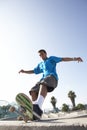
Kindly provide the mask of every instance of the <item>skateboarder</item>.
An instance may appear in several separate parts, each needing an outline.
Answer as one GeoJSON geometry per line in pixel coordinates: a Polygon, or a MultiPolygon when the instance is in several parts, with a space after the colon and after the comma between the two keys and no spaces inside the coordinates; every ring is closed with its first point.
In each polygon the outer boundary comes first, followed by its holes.
{"type": "Polygon", "coordinates": [[[42,105],[44,101],[44,100],[46,97],[48,92],[51,92],[57,87],[58,83],[58,75],[56,71],[56,67],[57,63],[65,61],[64,62],[72,61],[83,62],[82,58],[78,57],[71,58],[69,57],[60,57],[52,56],[48,57],[47,54],[47,52],[43,49],[42,49],[38,51],[40,58],[41,56],[42,61],[32,70],[24,70],[22,69],[18,72],[21,73],[31,74],[35,73],[33,74],[38,74],[42,73],[42,77],[39,82],[36,83],[36,84],[29,92],[32,98],[33,106],[33,110],[36,114],[37,116],[41,117],[43,112],[42,109],[42,105]]]}

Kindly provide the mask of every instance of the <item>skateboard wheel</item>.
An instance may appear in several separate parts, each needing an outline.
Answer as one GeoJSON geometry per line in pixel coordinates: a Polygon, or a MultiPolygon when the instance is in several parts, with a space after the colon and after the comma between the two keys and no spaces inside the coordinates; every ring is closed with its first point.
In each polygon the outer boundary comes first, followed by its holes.
{"type": "Polygon", "coordinates": [[[11,106],[9,109],[10,112],[14,112],[15,111],[15,107],[11,106]]]}

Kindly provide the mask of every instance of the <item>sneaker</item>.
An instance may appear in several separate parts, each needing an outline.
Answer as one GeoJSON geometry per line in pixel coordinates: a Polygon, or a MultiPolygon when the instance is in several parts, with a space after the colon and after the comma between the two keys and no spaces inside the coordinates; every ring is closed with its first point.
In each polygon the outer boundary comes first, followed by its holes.
{"type": "Polygon", "coordinates": [[[41,116],[42,116],[43,112],[39,107],[38,104],[33,104],[33,120],[40,120],[41,116]]]}

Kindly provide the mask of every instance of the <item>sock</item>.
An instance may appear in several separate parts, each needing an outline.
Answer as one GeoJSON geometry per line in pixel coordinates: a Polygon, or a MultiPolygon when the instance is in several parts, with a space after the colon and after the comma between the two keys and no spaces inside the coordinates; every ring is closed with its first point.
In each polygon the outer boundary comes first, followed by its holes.
{"type": "Polygon", "coordinates": [[[41,95],[39,95],[37,100],[32,103],[34,104],[38,104],[40,108],[41,110],[42,108],[42,106],[44,101],[44,97],[41,95]]]}

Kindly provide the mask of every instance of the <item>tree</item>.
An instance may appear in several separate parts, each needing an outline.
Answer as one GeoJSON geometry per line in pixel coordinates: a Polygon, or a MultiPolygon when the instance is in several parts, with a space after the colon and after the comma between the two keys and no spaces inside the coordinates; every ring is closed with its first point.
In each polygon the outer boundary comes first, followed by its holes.
{"type": "Polygon", "coordinates": [[[64,112],[68,112],[69,110],[69,106],[68,105],[64,103],[62,106],[62,111],[64,112]]]}
{"type": "Polygon", "coordinates": [[[52,105],[54,110],[56,109],[56,105],[57,101],[55,97],[53,95],[51,98],[51,101],[50,101],[52,105]]]}
{"type": "Polygon", "coordinates": [[[73,107],[74,110],[75,107],[75,99],[76,97],[75,92],[71,91],[69,91],[68,96],[70,99],[72,103],[73,107]]]}
{"type": "Polygon", "coordinates": [[[84,105],[80,103],[76,106],[77,110],[84,110],[85,109],[85,105],[84,105]]]}

